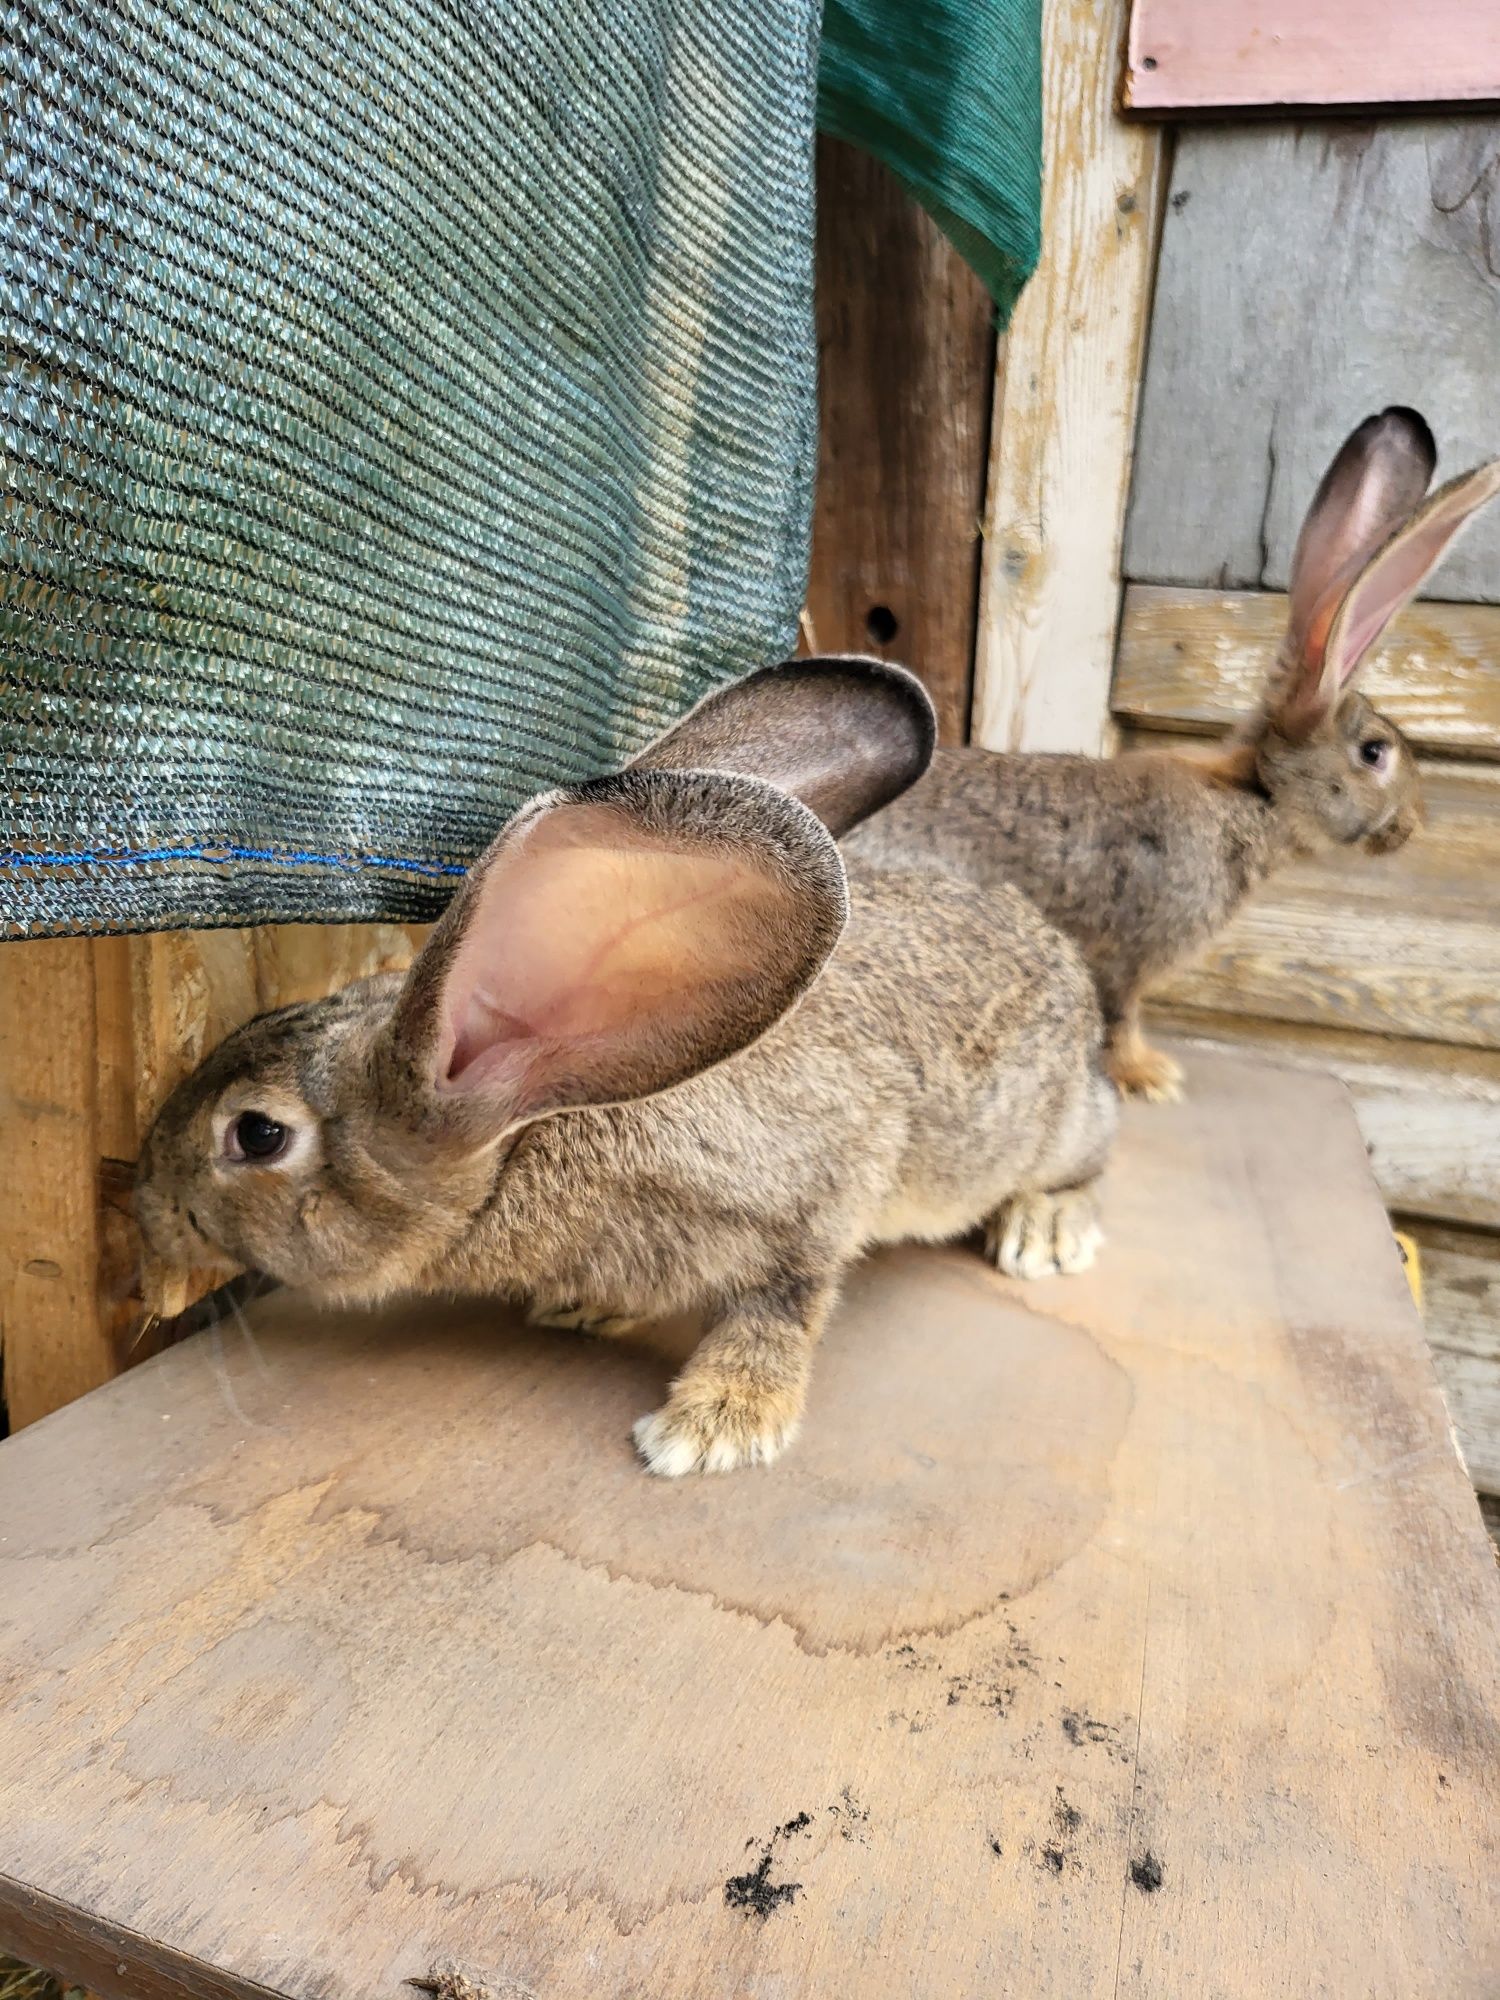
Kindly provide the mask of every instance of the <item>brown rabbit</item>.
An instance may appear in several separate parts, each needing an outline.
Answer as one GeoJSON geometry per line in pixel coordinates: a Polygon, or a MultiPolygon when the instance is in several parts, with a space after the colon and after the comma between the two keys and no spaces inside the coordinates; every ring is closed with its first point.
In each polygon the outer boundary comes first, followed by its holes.
{"type": "Polygon", "coordinates": [[[1372,645],[1429,574],[1460,529],[1500,488],[1500,460],[1481,466],[1422,502],[1436,459],[1430,430],[1416,412],[1392,407],[1365,420],[1346,441],[1323,478],[1299,536],[1292,567],[1288,627],[1260,709],[1213,760],[1148,750],[1106,760],[1074,755],[995,753],[973,748],[938,751],[929,774],[846,843],[849,855],[880,864],[936,864],[984,886],[1012,882],[1080,946],[1097,981],[1106,1025],[1108,1070],[1122,1092],[1169,1099],[1180,1091],[1179,1067],[1141,1038],[1138,1006],[1144,986],[1211,940],[1264,878],[1292,855],[1332,843],[1384,854],[1402,845],[1419,824],[1421,809],[1416,761],[1398,729],[1349,684],[1372,645]]]}
{"type": "Polygon", "coordinates": [[[670,1474],[771,1460],[796,1431],[814,1342],[846,1265],[871,1243],[948,1238],[984,1224],[991,1259],[1021,1276],[1083,1267],[1099,1239],[1091,1190],[1114,1131],[1114,1097],[1101,1071],[1098,1001],[1079,953],[1015,891],[855,866],[847,884],[834,838],[920,773],[932,748],[932,709],[912,677],[872,662],[790,662],[712,697],[624,774],[538,798],[518,813],[471,872],[411,970],[254,1021],[224,1042],[168,1100],[139,1163],[137,1211],[157,1252],[177,1262],[204,1262],[205,1246],[332,1299],[373,1300],[392,1294],[485,1293],[539,1301],[541,1315],[617,1331],[627,1320],[707,1308],[710,1327],[659,1411],[636,1428],[651,1469],[670,1474]]]}

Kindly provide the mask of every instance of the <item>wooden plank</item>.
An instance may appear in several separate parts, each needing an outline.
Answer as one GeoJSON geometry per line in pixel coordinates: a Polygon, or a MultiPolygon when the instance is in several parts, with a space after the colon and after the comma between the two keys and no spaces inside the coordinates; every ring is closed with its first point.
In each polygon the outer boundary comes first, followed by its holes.
{"type": "Polygon", "coordinates": [[[253,933],[258,1012],[323,997],[361,979],[406,967],[430,927],[374,924],[370,925],[288,925],[262,928],[253,933]]]}
{"type": "Polygon", "coordinates": [[[1207,8],[1198,0],[1133,0],[1124,100],[1131,110],[1158,114],[1176,110],[1258,106],[1402,104],[1500,98],[1500,14],[1471,0],[1431,0],[1419,10],[1400,0],[1220,0],[1207,8]]]}
{"type": "Polygon", "coordinates": [[[935,700],[944,741],[963,742],[967,733],[973,665],[979,549],[995,346],[992,304],[979,281],[933,223],[878,160],[846,144],[823,136],[818,143],[817,315],[820,358],[820,459],[807,604],[808,650],[871,652],[909,664],[921,674],[935,700]]]}
{"type": "Polygon", "coordinates": [[[1202,1057],[1184,1106],[1128,1112],[1098,1270],[1055,1286],[1012,1286],[963,1251],[911,1251],[864,1266],[824,1341],[806,1434],[775,1469],[666,1487],[642,1475],[627,1444],[631,1419],[659,1395],[672,1362],[652,1344],[585,1343],[512,1325],[485,1303],[311,1318],[291,1297],[266,1303],[256,1341],[189,1341],[0,1451],[0,1771],[0,1936],[118,1996],[270,1994],[377,2000],[451,1956],[503,1993],[882,1996],[1097,2000],[1351,1992],[1411,2000],[1480,1996],[1496,1961],[1500,1750],[1493,1707],[1500,1581],[1452,1445],[1425,1344],[1342,1092],[1331,1082],[1202,1057]]]}
{"type": "MultiPolygon", "coordinates": [[[[1263,123],[1183,129],[1176,140],[1126,541],[1125,574],[1136,581],[1220,588],[1285,588],[1292,545],[1323,469],[1348,431],[1366,412],[1390,403],[1411,403],[1428,417],[1441,450],[1440,480],[1500,450],[1494,390],[1500,263],[1494,256],[1493,188],[1500,120],[1490,114],[1359,123],[1263,123]]],[[[1435,574],[1430,594],[1439,600],[1494,601],[1500,594],[1500,513],[1475,524],[1435,574]]]]}
{"type": "Polygon", "coordinates": [[[1419,1243],[1423,1275],[1425,1328],[1435,1353],[1439,1378],[1471,1476],[1480,1491],[1500,1496],[1500,1237],[1417,1223],[1408,1225],[1419,1243]]]}
{"type": "Polygon", "coordinates": [[[1197,1048],[1248,1054],[1297,1069],[1335,1074],[1347,1085],[1386,1206],[1416,1216],[1458,1221],[1493,1229],[1500,1228],[1500,1052],[1249,1018],[1234,1014],[1159,1007],[1151,1009],[1151,1027],[1197,1048]]]}
{"type": "MultiPolygon", "coordinates": [[[[1230,592],[1133,584],[1127,588],[1113,691],[1115,715],[1136,725],[1218,731],[1253,711],[1285,623],[1286,597],[1280,592],[1230,592]]],[[[1360,687],[1421,749],[1492,760],[1500,758],[1500,607],[1423,601],[1404,611],[1361,675],[1360,687]]]]}
{"type": "MultiPolygon", "coordinates": [[[[1500,875],[1500,773],[1488,768],[1425,764],[1422,771],[1427,824],[1396,854],[1375,858],[1339,850],[1291,863],[1275,875],[1197,963],[1168,977],[1153,995],[1167,1004],[1484,1048],[1500,1047],[1500,936],[1494,886],[1500,875]]],[[[1163,738],[1141,734],[1132,743],[1162,745],[1163,738]]]]}
{"type": "Polygon", "coordinates": [[[1126,16],[1126,0],[1047,0],[1043,10],[1044,192],[1042,261],[1015,310],[996,377],[980,602],[973,736],[990,748],[1102,750],[1110,743],[1109,691],[1119,610],[1120,548],[1158,225],[1161,143],[1155,132],[1126,125],[1116,114],[1113,94],[1126,16]]]}
{"type": "Polygon", "coordinates": [[[89,941],[61,938],[0,947],[0,1145],[6,1160],[4,1200],[0,1202],[0,1339],[5,1411],[11,1428],[19,1428],[104,1381],[116,1368],[109,1327],[100,1309],[97,1286],[101,1262],[94,1032],[95,993],[89,941]]]}

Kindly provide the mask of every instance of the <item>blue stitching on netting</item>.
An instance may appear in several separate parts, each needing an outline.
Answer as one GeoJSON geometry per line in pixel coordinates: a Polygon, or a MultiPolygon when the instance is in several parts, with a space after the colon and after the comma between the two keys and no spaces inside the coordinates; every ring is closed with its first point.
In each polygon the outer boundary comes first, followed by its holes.
{"type": "Polygon", "coordinates": [[[222,845],[205,845],[135,850],[81,850],[70,853],[41,854],[8,849],[0,858],[0,862],[9,869],[92,866],[121,868],[178,861],[203,861],[215,866],[238,862],[264,862],[279,866],[314,866],[349,871],[372,868],[433,877],[463,876],[469,871],[461,864],[372,855],[355,856],[222,845]]]}

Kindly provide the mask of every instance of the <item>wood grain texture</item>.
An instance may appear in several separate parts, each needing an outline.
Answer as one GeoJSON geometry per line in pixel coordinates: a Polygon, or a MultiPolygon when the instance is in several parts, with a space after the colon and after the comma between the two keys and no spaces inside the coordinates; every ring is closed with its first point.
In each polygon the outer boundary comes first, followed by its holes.
{"type": "Polygon", "coordinates": [[[1463,1231],[1419,1222],[1408,1225],[1418,1241],[1423,1271],[1425,1325],[1435,1355],[1438,1375],[1471,1476],[1480,1492],[1500,1495],[1500,1236],[1463,1231]]]}
{"type": "Polygon", "coordinates": [[[1158,225],[1162,143],[1155,131],[1127,126],[1115,113],[1115,82],[1126,13],[1125,0],[1047,0],[1043,10],[1044,188],[1042,260],[1015,311],[996,376],[976,664],[973,736],[988,748],[1102,750],[1110,741],[1109,692],[1119,610],[1120,549],[1158,225]]]}
{"type": "Polygon", "coordinates": [[[87,1973],[105,1996],[271,1994],[378,2000],[449,1955],[513,1993],[571,1996],[1066,1996],[1477,2000],[1495,1990],[1500,1581],[1453,1446],[1420,1328],[1342,1091],[1329,1081],[1198,1058],[1187,1105],[1132,1114],[1106,1200],[1112,1242],[1092,1275],[1018,1288],[963,1251],[909,1252],[866,1265],[824,1342],[805,1437],[773,1471],[669,1486],[641,1474],[627,1444],[630,1419],[659,1396],[669,1362],[654,1350],[530,1333],[477,1306],[314,1318],[288,1298],[262,1311],[257,1343],[190,1341],[1,1449],[0,1939],[87,1973]],[[1131,1880],[1154,1857],[1160,1889],[1131,1880]]]}
{"type": "MultiPolygon", "coordinates": [[[[1126,592],[1113,690],[1114,711],[1121,720],[1143,726],[1217,732],[1254,710],[1286,621],[1286,598],[1282,592],[1232,592],[1134,584],[1126,592]]],[[[1422,750],[1500,761],[1500,610],[1498,606],[1421,602],[1403,612],[1360,676],[1360,687],[1422,750]]]]}
{"type": "Polygon", "coordinates": [[[817,312],[820,358],[820,457],[807,607],[808,650],[872,652],[911,666],[934,696],[944,741],[963,742],[967,735],[973,666],[979,550],[995,347],[992,305],[982,285],[928,217],[880,162],[842,142],[823,137],[818,142],[817,312]]]}
{"type": "MultiPolygon", "coordinates": [[[[1323,469],[1348,431],[1366,412],[1394,402],[1415,405],[1431,422],[1440,449],[1440,480],[1500,451],[1494,383],[1500,292],[1500,116],[1467,116],[1362,122],[1262,123],[1184,129],[1177,138],[1162,244],[1124,562],[1131,580],[1218,588],[1285,587],[1292,545],[1323,469]]],[[[1500,517],[1492,509],[1441,564],[1429,588],[1437,600],[1493,601],[1500,596],[1500,517]]]]}
{"type": "Polygon", "coordinates": [[[1471,0],[1431,0],[1419,10],[1400,0],[1214,0],[1133,0],[1124,99],[1131,110],[1145,112],[1254,106],[1394,104],[1500,98],[1500,14],[1471,0]]]}
{"type": "Polygon", "coordinates": [[[97,1385],[115,1372],[111,1330],[97,1293],[101,1263],[97,1086],[94,1061],[95,997],[91,948],[88,940],[60,939],[0,947],[0,1151],[5,1159],[5,1191],[0,1203],[0,1344],[5,1406],[11,1426],[20,1426],[97,1385]]]}
{"type": "Polygon", "coordinates": [[[1151,1027],[1195,1047],[1248,1055],[1300,1070],[1333,1073],[1348,1087],[1376,1178],[1387,1207],[1414,1216],[1458,1221],[1500,1230],[1500,1052],[1244,1017],[1236,1014],[1156,1007],[1151,1010],[1151,1027]]]}
{"type": "MultiPolygon", "coordinates": [[[[1336,850],[1286,866],[1260,891],[1199,961],[1164,980],[1153,996],[1168,1004],[1489,1049],[1500,1047],[1500,924],[1496,920],[1495,882],[1500,878],[1500,773],[1489,768],[1426,764],[1422,772],[1427,824],[1401,851],[1379,858],[1336,850]]],[[[1162,738],[1141,733],[1132,743],[1162,745],[1162,738]]],[[[1186,755],[1193,749],[1179,738],[1165,740],[1186,755]]]]}

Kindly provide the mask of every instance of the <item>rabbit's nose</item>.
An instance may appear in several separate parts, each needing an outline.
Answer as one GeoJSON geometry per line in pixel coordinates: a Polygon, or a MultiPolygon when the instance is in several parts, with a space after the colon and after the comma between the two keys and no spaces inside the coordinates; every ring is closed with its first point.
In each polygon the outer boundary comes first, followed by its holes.
{"type": "Polygon", "coordinates": [[[1404,810],[1394,815],[1390,820],[1367,836],[1364,843],[1365,851],[1372,855],[1384,855],[1394,852],[1406,844],[1420,825],[1420,815],[1414,811],[1404,810]]]}

